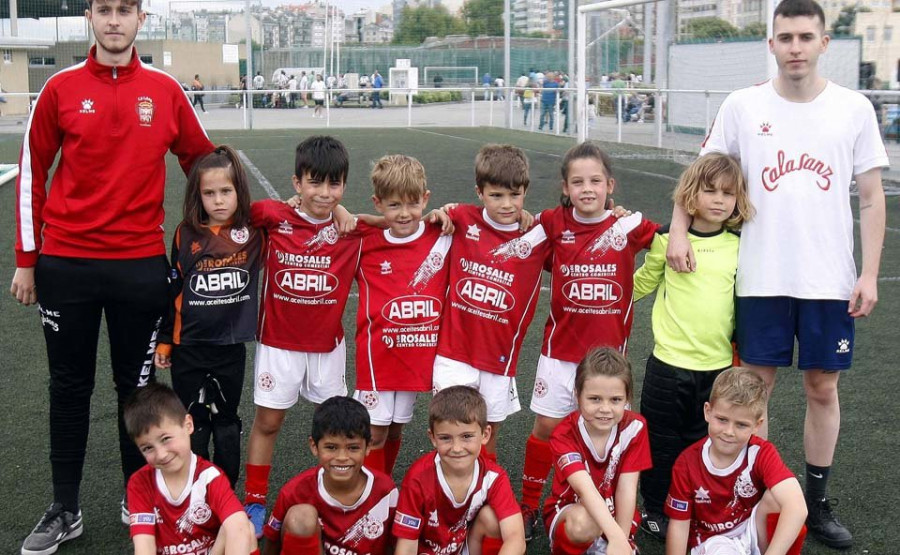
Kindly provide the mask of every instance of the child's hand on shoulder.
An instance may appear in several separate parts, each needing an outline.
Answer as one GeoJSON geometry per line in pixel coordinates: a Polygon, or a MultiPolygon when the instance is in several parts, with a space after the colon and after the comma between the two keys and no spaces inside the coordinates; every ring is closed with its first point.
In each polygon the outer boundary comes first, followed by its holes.
{"type": "Polygon", "coordinates": [[[441,225],[441,235],[450,235],[454,232],[455,228],[451,219],[448,213],[445,209],[447,205],[443,208],[433,210],[426,216],[425,221],[430,224],[437,225],[441,225]]]}
{"type": "Polygon", "coordinates": [[[460,204],[458,203],[447,203],[440,208],[440,210],[446,213],[449,213],[449,211],[454,209],[460,204]]]}
{"type": "Polygon", "coordinates": [[[528,211],[523,209],[520,213],[519,220],[519,229],[521,233],[527,232],[534,224],[536,217],[528,211]]]}
{"type": "Polygon", "coordinates": [[[358,221],[356,217],[341,205],[337,205],[333,211],[334,224],[341,236],[351,233],[355,230],[358,221]]]}
{"type": "Polygon", "coordinates": [[[614,201],[611,197],[607,199],[607,209],[611,210],[614,217],[618,219],[632,215],[632,211],[627,209],[620,205],[615,205],[614,201]]]}
{"type": "Polygon", "coordinates": [[[295,194],[295,195],[285,200],[284,203],[291,207],[291,208],[296,209],[300,208],[302,204],[302,198],[300,194],[295,194]]]}

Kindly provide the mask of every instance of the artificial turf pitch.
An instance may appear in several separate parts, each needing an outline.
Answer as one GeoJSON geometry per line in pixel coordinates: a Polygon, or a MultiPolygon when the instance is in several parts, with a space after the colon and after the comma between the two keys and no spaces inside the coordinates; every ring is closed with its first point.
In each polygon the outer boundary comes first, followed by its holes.
{"type": "MultiPolygon", "coordinates": [[[[840,500],[838,515],[856,535],[850,554],[900,554],[892,502],[900,498],[896,460],[900,377],[894,366],[900,355],[896,334],[900,304],[900,229],[890,227],[900,214],[896,197],[888,197],[888,219],[879,284],[880,302],[872,317],[858,322],[854,368],[841,378],[842,430],[829,492],[840,500]]],[[[0,551],[14,553],[51,501],[48,428],[48,377],[45,348],[36,307],[20,307],[5,293],[0,298],[0,489],[5,502],[0,512],[0,551]]],[[[473,160],[482,143],[511,143],[524,148],[531,161],[531,182],[525,207],[534,213],[558,203],[560,160],[572,140],[545,135],[485,128],[439,129],[333,130],[350,150],[351,168],[343,204],[353,212],[373,212],[368,175],[373,161],[384,154],[401,153],[417,157],[425,165],[433,208],[447,202],[475,202],[473,160]]],[[[102,331],[87,457],[81,493],[85,530],[83,536],[60,547],[60,554],[121,553],[132,549],[126,528],[119,522],[119,503],[123,489],[117,442],[115,400],[110,371],[107,339],[102,331]]],[[[666,153],[611,143],[605,146],[613,157],[616,202],[659,222],[667,222],[671,211],[671,192],[682,167],[664,158],[666,153]]],[[[504,465],[518,494],[525,444],[534,418],[528,407],[548,306],[548,293],[544,291],[523,347],[517,380],[523,410],[506,421],[499,436],[499,462],[504,465]]],[[[235,131],[211,133],[212,141],[240,149],[283,199],[290,195],[294,148],[310,131],[276,130],[247,132],[235,131]]],[[[805,403],[799,371],[786,368],[779,373],[777,389],[770,403],[770,437],[802,482],[803,462],[802,434],[805,403]]],[[[315,463],[306,445],[312,406],[304,401],[290,410],[276,448],[270,487],[270,508],[282,483],[315,463]]],[[[637,383],[634,406],[639,406],[640,390],[646,359],[653,345],[650,327],[651,298],[637,304],[629,354],[637,383]]],[[[428,395],[421,395],[413,422],[407,426],[394,477],[399,484],[409,463],[431,448],[426,435],[428,395]]],[[[0,187],[0,226],[6,247],[0,251],[4,289],[12,277],[15,186],[9,183],[0,187]]],[[[167,244],[180,217],[185,179],[174,159],[169,159],[166,207],[167,244]]],[[[343,316],[348,348],[348,386],[353,389],[355,296],[343,316]]],[[[241,409],[246,439],[253,419],[251,348],[241,409]]],[[[0,162],[18,161],[21,135],[1,135],[0,162]]],[[[645,555],[664,554],[664,546],[639,533],[638,544],[645,555]]],[[[545,534],[529,544],[529,554],[549,552],[545,534]]],[[[266,191],[250,171],[251,191],[254,199],[267,198],[266,191]]],[[[808,554],[833,552],[810,538],[803,552],[808,554]]],[[[159,379],[170,381],[164,371],[159,379]]]]}

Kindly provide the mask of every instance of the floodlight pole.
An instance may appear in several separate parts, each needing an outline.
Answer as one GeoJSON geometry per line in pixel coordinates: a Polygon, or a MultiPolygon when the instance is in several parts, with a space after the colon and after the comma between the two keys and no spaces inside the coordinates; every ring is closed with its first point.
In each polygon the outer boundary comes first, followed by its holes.
{"type": "MultiPolygon", "coordinates": [[[[767,30],[766,37],[769,38],[773,37],[774,12],[775,6],[778,2],[777,0],[766,0],[766,22],[767,30]]],[[[769,79],[776,78],[778,69],[774,55],[767,54],[767,75],[769,79]]]]}
{"type": "Polygon", "coordinates": [[[246,74],[245,109],[248,129],[253,129],[253,108],[254,100],[252,83],[254,75],[253,70],[252,47],[252,27],[250,19],[251,15],[250,8],[250,0],[245,0],[245,44],[246,46],[245,53],[247,57],[246,69],[247,75],[246,74]]]}
{"type": "Polygon", "coordinates": [[[10,18],[10,33],[12,37],[18,37],[18,29],[17,0],[9,0],[10,18]]]}
{"type": "Polygon", "coordinates": [[[511,40],[511,25],[510,21],[511,17],[511,4],[510,0],[504,0],[504,86],[507,87],[506,92],[501,91],[501,94],[505,94],[506,108],[504,111],[505,117],[505,123],[507,128],[512,128],[512,89],[509,88],[511,81],[510,40],[511,40]]]}

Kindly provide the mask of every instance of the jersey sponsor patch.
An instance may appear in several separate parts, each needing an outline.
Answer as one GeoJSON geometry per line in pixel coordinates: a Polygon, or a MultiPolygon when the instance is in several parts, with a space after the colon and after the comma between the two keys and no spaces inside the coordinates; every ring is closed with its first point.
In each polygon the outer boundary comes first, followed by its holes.
{"type": "Polygon", "coordinates": [[[688,502],[680,500],[673,498],[671,495],[667,497],[667,505],[674,510],[681,512],[688,512],[688,502]]]}
{"type": "Polygon", "coordinates": [[[130,521],[130,525],[156,525],[156,517],[155,513],[131,513],[129,517],[130,521]]]}
{"type": "Polygon", "coordinates": [[[561,470],[571,464],[584,462],[580,453],[567,453],[560,456],[557,462],[557,466],[561,470]]]}
{"type": "Polygon", "coordinates": [[[418,530],[421,525],[421,519],[399,512],[396,512],[394,522],[400,525],[414,530],[418,530]]]}
{"type": "Polygon", "coordinates": [[[282,526],[282,521],[279,520],[272,514],[267,522],[268,526],[277,531],[280,531],[282,526]]]}

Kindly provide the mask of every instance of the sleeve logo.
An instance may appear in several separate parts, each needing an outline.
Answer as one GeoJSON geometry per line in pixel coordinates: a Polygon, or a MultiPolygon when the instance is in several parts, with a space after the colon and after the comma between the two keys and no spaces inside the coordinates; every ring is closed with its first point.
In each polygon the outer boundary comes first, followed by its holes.
{"type": "Polygon", "coordinates": [[[669,495],[667,498],[667,505],[674,510],[681,512],[687,512],[689,506],[688,502],[676,499],[669,495]]]}
{"type": "Polygon", "coordinates": [[[560,470],[564,469],[566,467],[571,464],[576,463],[581,463],[583,459],[580,453],[566,453],[559,457],[557,464],[560,470]]]}
{"type": "Polygon", "coordinates": [[[129,518],[130,518],[130,525],[156,525],[156,517],[154,513],[132,513],[129,518]]]}
{"type": "Polygon", "coordinates": [[[395,515],[395,523],[415,530],[419,529],[421,525],[421,519],[402,513],[398,511],[395,515]]]}

